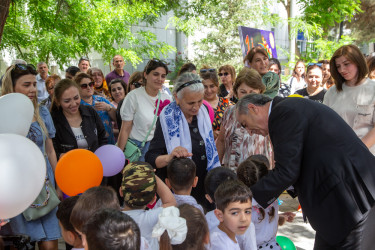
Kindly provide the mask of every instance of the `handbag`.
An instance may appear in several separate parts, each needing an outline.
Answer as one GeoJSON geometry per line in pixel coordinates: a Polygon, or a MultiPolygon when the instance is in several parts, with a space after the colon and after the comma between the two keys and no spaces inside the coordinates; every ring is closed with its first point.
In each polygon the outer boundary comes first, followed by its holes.
{"type": "Polygon", "coordinates": [[[141,146],[139,147],[130,139],[128,138],[127,142],[125,147],[124,154],[126,158],[130,162],[138,161],[142,154],[141,150],[142,150],[151,131],[155,124],[158,112],[161,99],[161,92],[159,91],[158,95],[158,99],[156,111],[155,113],[153,122],[145,138],[142,142],[141,146]]]}
{"type": "MultiPolygon", "coordinates": [[[[52,185],[49,179],[47,173],[46,175],[44,185],[44,186],[36,199],[23,213],[23,215],[26,220],[26,221],[30,221],[38,219],[42,217],[52,211],[60,202],[55,189],[52,185]]],[[[45,159],[47,159],[47,157],[45,151],[45,136],[43,131],[42,129],[43,141],[43,150],[45,159]]]]}

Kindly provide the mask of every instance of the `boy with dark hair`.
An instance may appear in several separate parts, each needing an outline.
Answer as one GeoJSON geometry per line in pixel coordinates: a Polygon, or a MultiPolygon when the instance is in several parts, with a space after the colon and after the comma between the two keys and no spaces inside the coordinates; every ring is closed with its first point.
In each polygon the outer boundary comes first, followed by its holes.
{"type": "Polygon", "coordinates": [[[142,236],[150,243],[151,249],[159,249],[159,247],[157,239],[151,237],[153,228],[157,223],[159,218],[158,217],[164,207],[176,206],[176,201],[172,193],[165,183],[163,182],[155,175],[154,170],[149,163],[137,161],[139,162],[132,162],[125,167],[123,171],[123,177],[120,194],[124,199],[124,205],[123,212],[127,214],[136,221],[140,229],[142,236]],[[155,193],[158,194],[164,206],[158,208],[146,211],[145,209],[147,205],[154,202],[156,198],[155,193]]]}
{"type": "Polygon", "coordinates": [[[72,250],[77,249],[83,249],[82,241],[79,234],[76,231],[73,226],[70,222],[70,218],[73,208],[78,200],[79,196],[71,196],[73,197],[69,197],[64,200],[58,205],[58,209],[56,213],[56,216],[59,221],[59,225],[61,230],[62,236],[65,242],[71,246],[73,246],[72,250]]]}
{"type": "Polygon", "coordinates": [[[124,249],[131,250],[139,250],[141,245],[141,239],[139,227],[131,217],[117,210],[111,209],[102,209],[93,215],[86,223],[83,227],[83,236],[82,238],[87,250],[120,250],[124,249]]]}
{"type": "MultiPolygon", "coordinates": [[[[175,158],[167,165],[167,177],[165,180],[166,185],[172,190],[178,206],[182,204],[189,204],[198,208],[204,215],[204,211],[201,205],[198,204],[195,198],[190,195],[193,188],[197,186],[198,178],[196,175],[196,166],[193,160],[186,158],[175,158]]],[[[160,198],[153,208],[159,208],[162,204],[160,198]]]]}
{"type": "Polygon", "coordinates": [[[216,205],[215,214],[220,223],[217,227],[210,231],[211,244],[209,249],[216,250],[225,250],[229,249],[236,250],[240,250],[240,246],[235,235],[244,235],[251,223],[252,199],[252,194],[249,188],[247,187],[241,182],[237,180],[229,180],[222,183],[217,189],[214,196],[216,205]]]}
{"type": "Polygon", "coordinates": [[[79,197],[73,209],[70,217],[70,221],[74,227],[75,230],[80,234],[82,233],[82,229],[84,224],[91,218],[93,214],[101,209],[106,208],[111,208],[120,211],[120,207],[116,192],[111,187],[101,186],[93,187],[87,190],[81,195],[79,197]]]}

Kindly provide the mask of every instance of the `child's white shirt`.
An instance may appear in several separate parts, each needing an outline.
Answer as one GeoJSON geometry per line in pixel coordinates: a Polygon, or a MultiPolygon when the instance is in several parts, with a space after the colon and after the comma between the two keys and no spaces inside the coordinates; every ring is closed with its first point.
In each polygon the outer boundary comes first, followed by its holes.
{"type": "MultiPolygon", "coordinates": [[[[197,203],[196,199],[193,197],[189,195],[183,195],[173,194],[175,198],[177,205],[178,206],[182,204],[188,204],[193,206],[197,208],[204,214],[204,211],[201,205],[197,203]]],[[[156,203],[154,207],[154,209],[160,207],[163,205],[161,199],[159,199],[156,203]]]]}
{"type": "MultiPolygon", "coordinates": [[[[235,242],[231,239],[229,237],[226,233],[222,231],[217,227],[216,227],[211,231],[210,232],[210,243],[208,246],[208,250],[240,250],[240,248],[239,244],[235,242]]],[[[237,235],[236,238],[237,240],[237,235]]]]}
{"type": "Polygon", "coordinates": [[[141,237],[141,243],[140,250],[151,250],[150,245],[147,240],[143,237],[141,237]]]}
{"type": "MultiPolygon", "coordinates": [[[[253,223],[254,222],[251,222],[249,227],[243,235],[236,235],[241,250],[257,250],[255,227],[253,223]]],[[[207,212],[207,214],[205,215],[208,226],[210,232],[217,228],[220,223],[215,214],[214,215],[214,210],[207,212]]]]}
{"type": "Polygon", "coordinates": [[[279,209],[278,200],[276,200],[269,206],[264,210],[265,214],[263,220],[259,220],[263,217],[262,216],[259,209],[261,207],[253,198],[252,203],[252,221],[255,225],[256,241],[258,249],[261,245],[263,249],[271,249],[269,248],[271,245],[273,250],[281,249],[276,243],[276,236],[278,228],[278,217],[279,219],[278,213],[279,209]],[[270,221],[269,213],[272,211],[272,206],[275,209],[273,219],[270,221]]]}
{"type": "Polygon", "coordinates": [[[150,246],[150,249],[155,250],[159,250],[159,248],[158,239],[154,238],[151,237],[152,233],[153,227],[157,224],[159,217],[158,217],[161,212],[163,208],[162,207],[154,209],[148,210],[139,209],[124,211],[123,212],[130,216],[138,225],[140,229],[141,235],[143,237],[147,240],[150,246]]]}
{"type": "Polygon", "coordinates": [[[73,248],[70,250],[84,250],[84,248],[73,248]]]}

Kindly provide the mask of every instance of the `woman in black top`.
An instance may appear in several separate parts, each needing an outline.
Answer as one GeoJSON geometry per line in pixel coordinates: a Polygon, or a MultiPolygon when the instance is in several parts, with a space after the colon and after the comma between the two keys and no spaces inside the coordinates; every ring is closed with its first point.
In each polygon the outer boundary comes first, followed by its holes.
{"type": "Polygon", "coordinates": [[[323,78],[323,73],[322,68],[318,65],[322,65],[320,64],[309,64],[308,68],[307,69],[307,75],[305,79],[307,83],[307,87],[306,87],[295,92],[295,94],[298,94],[303,96],[311,100],[316,101],[320,103],[323,103],[324,96],[327,91],[327,90],[322,87],[321,85],[323,78]]]}

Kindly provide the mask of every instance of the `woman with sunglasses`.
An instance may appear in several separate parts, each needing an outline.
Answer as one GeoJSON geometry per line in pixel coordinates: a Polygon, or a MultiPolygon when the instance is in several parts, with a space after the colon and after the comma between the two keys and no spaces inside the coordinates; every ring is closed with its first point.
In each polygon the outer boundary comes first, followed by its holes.
{"type": "Polygon", "coordinates": [[[204,96],[204,87],[200,78],[197,74],[189,73],[184,73],[175,80],[173,92],[175,100],[163,109],[156,124],[155,135],[151,142],[149,150],[146,155],[146,161],[156,168],[158,176],[163,180],[167,177],[167,169],[166,167],[173,158],[190,157],[194,162],[196,166],[196,174],[199,180],[197,186],[192,190],[191,195],[203,206],[208,208],[209,204],[205,198],[204,180],[208,171],[220,165],[219,159],[216,148],[213,135],[212,128],[207,108],[202,104],[204,96]]]}
{"type": "Polygon", "coordinates": [[[224,65],[219,68],[219,72],[218,75],[222,84],[219,87],[219,97],[228,98],[233,102],[236,104],[237,100],[233,95],[233,85],[235,81],[236,75],[235,68],[231,65],[224,65]]]}
{"type": "Polygon", "coordinates": [[[207,71],[206,73],[200,73],[200,77],[202,78],[202,82],[204,86],[204,100],[208,102],[214,111],[214,119],[212,125],[214,135],[215,140],[219,134],[221,122],[225,109],[234,103],[227,98],[218,96],[219,82],[216,72],[211,72],[207,71]]]}
{"type": "Polygon", "coordinates": [[[264,94],[272,98],[278,95],[280,84],[280,77],[275,73],[268,70],[269,58],[267,52],[262,46],[257,46],[252,48],[244,58],[244,63],[251,68],[256,70],[260,75],[262,77],[262,81],[266,88],[264,94]]]}
{"type": "MultiPolygon", "coordinates": [[[[49,112],[45,106],[38,105],[37,98],[36,77],[37,73],[33,66],[17,64],[11,66],[5,74],[3,80],[2,95],[13,93],[20,93],[30,98],[34,106],[34,115],[27,138],[35,142],[46,157],[47,175],[52,186],[55,186],[54,171],[57,163],[56,154],[53,145],[52,140],[55,136],[55,128],[49,112]]],[[[29,235],[32,242],[37,242],[40,250],[49,249],[58,250],[58,243],[57,239],[61,237],[59,225],[56,216],[57,207],[46,215],[38,219],[30,221],[26,221],[23,215],[21,214],[11,219],[10,224],[13,234],[18,234],[29,235]]],[[[59,195],[62,199],[62,192],[57,190],[59,195]]]]}
{"type": "Polygon", "coordinates": [[[80,86],[72,80],[68,79],[65,79],[56,84],[51,109],[51,113],[56,129],[56,135],[53,141],[58,158],[69,151],[77,148],[89,150],[93,152],[100,146],[107,144],[106,132],[103,124],[98,114],[92,107],[83,105],[81,104],[81,100],[79,92],[80,86]]]}
{"type": "Polygon", "coordinates": [[[156,110],[158,99],[159,97],[161,102],[166,100],[170,101],[172,99],[166,94],[161,91],[162,87],[168,73],[168,67],[163,61],[156,59],[152,59],[147,64],[143,72],[144,82],[145,86],[140,87],[128,93],[124,100],[120,110],[122,122],[118,140],[118,147],[124,151],[128,139],[130,140],[139,147],[140,147],[143,141],[146,141],[144,147],[140,149],[142,154],[139,160],[144,162],[144,156],[148,150],[149,144],[154,135],[155,128],[151,127],[153,123],[154,117],[156,110]]]}
{"type": "Polygon", "coordinates": [[[324,103],[335,111],[344,119],[357,135],[370,150],[375,155],[375,131],[374,127],[375,115],[375,81],[368,78],[368,67],[365,59],[361,51],[354,45],[344,45],[335,51],[330,61],[331,74],[334,79],[335,85],[328,90],[324,98],[324,103]]]}
{"type": "Polygon", "coordinates": [[[94,95],[94,79],[87,74],[83,73],[80,73],[75,76],[74,81],[80,86],[80,90],[81,104],[93,107],[99,115],[103,123],[104,127],[106,131],[106,136],[108,140],[108,144],[115,144],[115,140],[112,125],[111,118],[114,122],[116,119],[116,112],[114,106],[105,98],[100,96],[94,95]]]}
{"type": "Polygon", "coordinates": [[[316,63],[309,63],[307,68],[306,77],[307,87],[304,88],[295,92],[295,94],[298,94],[316,102],[323,103],[324,96],[327,91],[327,90],[322,87],[323,73],[323,71],[321,67],[321,63],[314,64],[316,63]]]}
{"type": "Polygon", "coordinates": [[[96,67],[91,67],[87,72],[93,79],[95,83],[94,86],[94,95],[97,95],[105,98],[109,101],[111,101],[112,100],[108,85],[110,83],[107,83],[104,77],[102,70],[96,67]]]}

